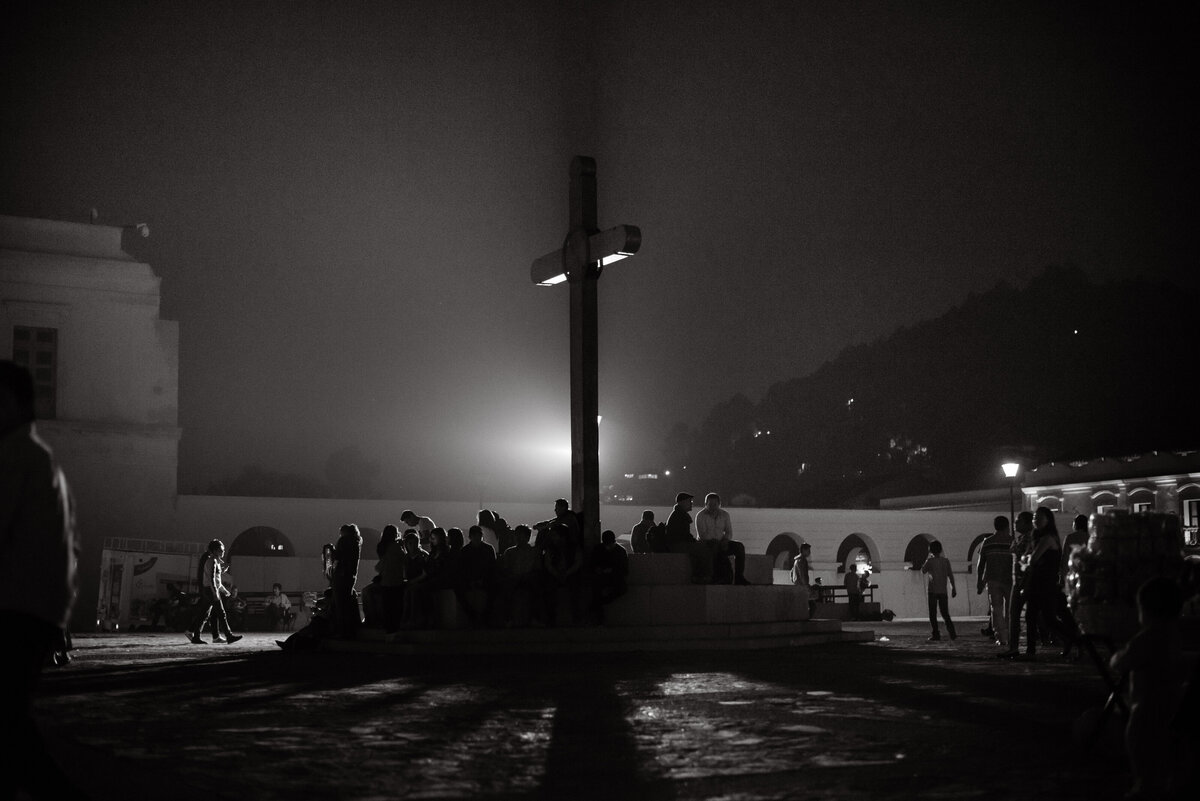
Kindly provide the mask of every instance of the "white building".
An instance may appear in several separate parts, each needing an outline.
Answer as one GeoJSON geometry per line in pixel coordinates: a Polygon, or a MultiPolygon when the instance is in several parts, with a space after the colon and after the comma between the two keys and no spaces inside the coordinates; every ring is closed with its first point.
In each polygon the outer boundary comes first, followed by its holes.
{"type": "Polygon", "coordinates": [[[160,280],[147,265],[130,256],[123,247],[141,229],[0,216],[0,354],[27,365],[35,376],[37,428],[59,458],[76,498],[81,541],[81,601],[76,607],[75,626],[83,626],[97,593],[102,540],[106,537],[160,537],[173,530],[178,444],[178,324],[159,318],[160,280]]]}

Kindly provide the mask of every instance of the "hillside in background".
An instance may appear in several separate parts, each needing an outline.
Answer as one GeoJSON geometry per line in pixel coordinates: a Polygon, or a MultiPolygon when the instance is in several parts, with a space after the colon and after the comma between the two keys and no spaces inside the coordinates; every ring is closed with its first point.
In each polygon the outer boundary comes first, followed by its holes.
{"type": "Polygon", "coordinates": [[[679,425],[666,437],[666,462],[695,493],[719,488],[726,501],[761,506],[873,506],[879,497],[1002,486],[998,463],[1015,455],[1028,466],[1045,461],[1200,447],[1200,425],[1189,377],[1196,369],[1189,356],[1199,292],[1145,282],[1093,283],[1078,268],[1048,268],[1022,290],[1002,284],[968,300],[939,318],[900,330],[879,341],[849,348],[809,376],[773,384],[758,404],[739,394],[714,408],[696,430],[679,425]]]}

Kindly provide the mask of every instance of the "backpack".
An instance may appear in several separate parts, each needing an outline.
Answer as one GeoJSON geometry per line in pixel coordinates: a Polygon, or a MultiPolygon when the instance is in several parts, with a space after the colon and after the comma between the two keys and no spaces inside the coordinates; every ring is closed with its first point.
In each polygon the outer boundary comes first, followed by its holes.
{"type": "Polygon", "coordinates": [[[649,547],[651,553],[668,553],[667,527],[665,522],[657,522],[647,531],[647,540],[649,547]]]}

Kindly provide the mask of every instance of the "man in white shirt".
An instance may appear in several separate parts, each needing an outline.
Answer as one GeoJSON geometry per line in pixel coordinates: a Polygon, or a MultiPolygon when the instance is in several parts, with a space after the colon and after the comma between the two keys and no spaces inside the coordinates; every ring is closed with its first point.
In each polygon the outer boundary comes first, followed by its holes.
{"type": "MultiPolygon", "coordinates": [[[[722,508],[719,494],[711,492],[705,497],[705,507],[696,516],[695,523],[700,542],[710,551],[714,564],[720,565],[719,560],[726,560],[731,553],[734,557],[735,565],[733,583],[740,585],[751,584],[744,578],[745,558],[745,549],[743,544],[732,539],[733,532],[730,515],[722,508]]],[[[720,575],[719,569],[715,575],[720,575]]]]}
{"type": "Polygon", "coordinates": [[[437,526],[431,518],[418,515],[410,510],[404,510],[400,517],[407,527],[415,529],[418,535],[420,545],[422,549],[428,550],[430,532],[437,526]]]}

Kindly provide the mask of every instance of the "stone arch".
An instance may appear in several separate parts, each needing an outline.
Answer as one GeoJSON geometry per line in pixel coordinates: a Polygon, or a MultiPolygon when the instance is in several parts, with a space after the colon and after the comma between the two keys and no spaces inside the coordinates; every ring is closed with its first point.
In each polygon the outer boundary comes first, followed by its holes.
{"type": "Polygon", "coordinates": [[[837,553],[837,572],[840,574],[844,573],[851,560],[857,561],[857,555],[861,552],[866,554],[869,562],[875,571],[880,560],[877,546],[868,535],[857,532],[847,536],[839,546],[837,553]]]}
{"type": "Polygon", "coordinates": [[[1038,506],[1045,506],[1053,512],[1058,513],[1062,511],[1063,505],[1063,498],[1055,495],[1047,495],[1036,499],[1034,502],[1035,509],[1038,506]]]}
{"type": "Polygon", "coordinates": [[[973,539],[968,549],[967,560],[968,564],[967,571],[969,574],[974,572],[975,558],[976,551],[985,539],[993,533],[991,532],[986,532],[979,535],[973,539]]]}
{"type": "Polygon", "coordinates": [[[929,545],[936,539],[928,533],[920,533],[913,537],[909,542],[906,548],[903,561],[914,569],[919,570],[924,564],[929,554],[929,545]]]}
{"type": "Polygon", "coordinates": [[[799,553],[799,548],[805,541],[802,537],[792,532],[783,532],[774,537],[767,547],[766,554],[772,558],[774,569],[790,569],[793,561],[799,553]]]}
{"type": "Polygon", "coordinates": [[[267,526],[254,526],[243,531],[235,537],[228,550],[229,556],[266,556],[277,557],[284,556],[291,557],[296,555],[294,546],[285,534],[277,529],[267,526]]]}

